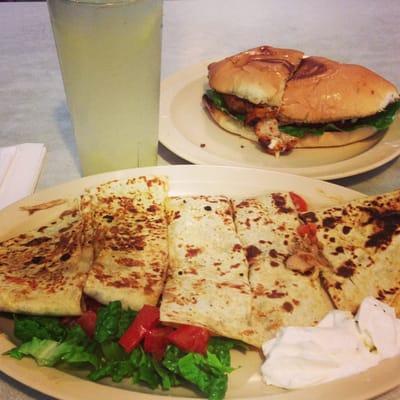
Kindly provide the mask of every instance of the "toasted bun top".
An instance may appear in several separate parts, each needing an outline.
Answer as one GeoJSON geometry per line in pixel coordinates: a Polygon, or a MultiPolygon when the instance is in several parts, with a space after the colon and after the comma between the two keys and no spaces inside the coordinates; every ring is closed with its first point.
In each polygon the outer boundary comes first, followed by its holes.
{"type": "Polygon", "coordinates": [[[283,94],[287,81],[294,72],[299,64],[303,56],[303,52],[295,50],[275,48],[268,46],[261,46],[232,56],[211,64],[208,67],[208,74],[210,87],[221,93],[232,94],[256,104],[267,104],[273,106],[280,106],[283,94]]]}
{"type": "Polygon", "coordinates": [[[395,86],[369,69],[358,65],[343,64],[321,57],[304,58],[288,83],[284,92],[282,103],[279,113],[279,120],[288,122],[311,123],[327,122],[368,116],[383,110],[389,104],[399,98],[399,93],[395,86]]]}

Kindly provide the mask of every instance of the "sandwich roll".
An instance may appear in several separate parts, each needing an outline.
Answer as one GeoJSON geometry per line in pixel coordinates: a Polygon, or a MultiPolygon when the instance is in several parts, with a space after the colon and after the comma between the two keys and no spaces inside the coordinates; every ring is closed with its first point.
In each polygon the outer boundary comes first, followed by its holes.
{"type": "Polygon", "coordinates": [[[302,60],[297,70],[287,84],[279,111],[279,119],[284,122],[307,123],[320,123],[365,117],[384,110],[390,104],[399,98],[399,93],[394,85],[369,69],[358,65],[344,64],[321,57],[309,57],[302,60]]]}
{"type": "Polygon", "coordinates": [[[304,53],[296,50],[275,48],[268,46],[261,46],[226,58],[218,62],[213,63],[208,66],[209,85],[220,93],[232,94],[249,101],[254,104],[268,104],[272,106],[279,106],[281,102],[286,82],[294,72],[301,61],[304,53]]]}

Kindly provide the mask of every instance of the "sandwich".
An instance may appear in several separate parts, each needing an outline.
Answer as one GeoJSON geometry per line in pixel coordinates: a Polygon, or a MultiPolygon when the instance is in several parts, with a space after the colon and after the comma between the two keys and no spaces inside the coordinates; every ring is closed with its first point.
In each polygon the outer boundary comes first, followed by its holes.
{"type": "Polygon", "coordinates": [[[224,130],[258,143],[267,153],[276,155],[290,152],[293,148],[342,146],[366,139],[379,131],[387,129],[394,120],[397,111],[400,107],[399,92],[394,85],[369,69],[358,65],[344,64],[322,57],[305,57],[301,51],[261,46],[212,63],[208,67],[209,90],[203,95],[203,104],[210,117],[224,130]]]}

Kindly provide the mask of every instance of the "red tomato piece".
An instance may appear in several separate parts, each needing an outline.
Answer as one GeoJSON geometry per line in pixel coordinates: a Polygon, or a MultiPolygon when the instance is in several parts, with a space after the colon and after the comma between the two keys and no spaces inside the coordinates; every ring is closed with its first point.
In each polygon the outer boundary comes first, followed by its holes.
{"type": "Polygon", "coordinates": [[[305,202],[304,198],[294,192],[289,192],[291,198],[298,212],[304,212],[308,210],[308,206],[306,200],[305,202]]]}
{"type": "Polygon", "coordinates": [[[308,224],[303,224],[298,227],[297,230],[298,234],[301,236],[307,236],[311,238],[315,237],[317,232],[317,225],[313,223],[306,223],[308,224]]]}
{"type": "Polygon", "coordinates": [[[160,360],[163,358],[166,348],[169,343],[168,335],[173,332],[173,328],[169,327],[157,327],[150,330],[145,334],[144,341],[144,348],[145,352],[151,353],[155,359],[160,360]]]}
{"type": "Polygon", "coordinates": [[[149,330],[153,328],[159,323],[160,317],[160,313],[158,308],[154,306],[148,305],[144,305],[137,315],[134,320],[119,340],[119,343],[124,349],[127,353],[131,352],[141,341],[149,330]]]}
{"type": "Polygon", "coordinates": [[[181,325],[174,331],[170,334],[168,338],[171,343],[175,345],[182,350],[188,352],[195,352],[203,354],[207,351],[208,342],[210,335],[208,330],[204,328],[188,325],[181,325]]]}
{"type": "Polygon", "coordinates": [[[89,310],[85,312],[81,315],[81,316],[77,318],[76,323],[80,325],[81,327],[89,337],[93,337],[95,331],[97,315],[93,310],[89,310]]]}

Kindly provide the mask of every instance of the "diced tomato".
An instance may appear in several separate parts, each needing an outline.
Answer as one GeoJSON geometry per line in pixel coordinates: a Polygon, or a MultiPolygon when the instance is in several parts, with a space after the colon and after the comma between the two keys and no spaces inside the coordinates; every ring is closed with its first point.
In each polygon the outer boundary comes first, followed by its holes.
{"type": "Polygon", "coordinates": [[[148,305],[144,305],[137,315],[134,320],[119,340],[119,343],[124,349],[127,353],[131,352],[141,341],[144,337],[147,332],[153,328],[159,323],[160,317],[160,313],[158,308],[154,306],[148,305]]]}
{"type": "Polygon", "coordinates": [[[313,223],[306,223],[308,224],[303,224],[298,227],[297,230],[298,234],[301,236],[308,236],[309,238],[313,238],[316,236],[317,230],[317,225],[313,223]]]}
{"type": "Polygon", "coordinates": [[[308,206],[304,198],[294,192],[289,192],[290,196],[298,212],[304,212],[308,210],[308,206]]]}
{"type": "Polygon", "coordinates": [[[89,337],[93,337],[95,331],[97,315],[93,310],[89,310],[85,312],[81,315],[81,316],[77,318],[76,323],[80,325],[81,327],[89,337]]]}
{"type": "Polygon", "coordinates": [[[144,348],[145,352],[151,353],[155,359],[160,360],[163,358],[166,348],[169,343],[168,335],[173,332],[173,328],[169,327],[160,327],[158,328],[154,328],[150,330],[145,334],[144,341],[144,348]]]}
{"type": "Polygon", "coordinates": [[[208,342],[210,335],[208,330],[204,328],[188,325],[181,325],[174,331],[168,336],[169,341],[176,346],[182,350],[188,352],[195,352],[203,354],[207,351],[208,342]]]}

